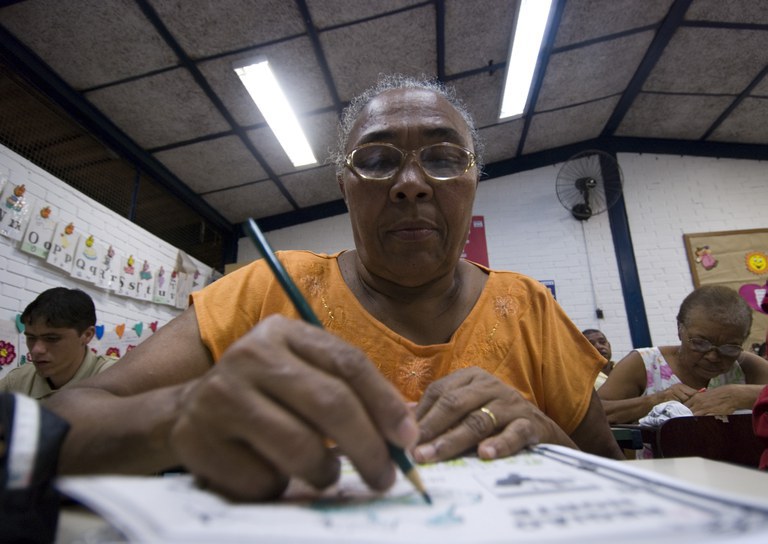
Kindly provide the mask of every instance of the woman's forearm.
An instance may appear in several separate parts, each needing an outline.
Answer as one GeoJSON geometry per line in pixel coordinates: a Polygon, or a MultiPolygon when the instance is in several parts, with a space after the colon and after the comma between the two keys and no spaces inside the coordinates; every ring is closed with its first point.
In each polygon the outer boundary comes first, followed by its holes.
{"type": "Polygon", "coordinates": [[[175,455],[169,445],[168,438],[171,429],[179,414],[179,400],[186,386],[182,385],[153,390],[136,395],[120,397],[102,389],[83,387],[62,390],[46,402],[46,406],[70,423],[71,427],[63,445],[59,461],[60,474],[104,473],[147,474],[156,472],[178,465],[175,455]]]}
{"type": "Polygon", "coordinates": [[[765,385],[763,384],[739,384],[733,386],[736,390],[737,406],[735,409],[739,410],[752,409],[757,399],[765,385]]]}
{"type": "Polygon", "coordinates": [[[648,414],[657,403],[662,401],[654,402],[655,396],[642,396],[628,399],[616,400],[611,400],[601,399],[609,424],[635,423],[641,418],[648,414]]]}

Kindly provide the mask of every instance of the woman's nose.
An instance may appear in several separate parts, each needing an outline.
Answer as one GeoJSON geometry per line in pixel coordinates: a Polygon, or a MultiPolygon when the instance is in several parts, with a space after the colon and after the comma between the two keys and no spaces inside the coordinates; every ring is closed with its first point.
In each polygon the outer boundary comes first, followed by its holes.
{"type": "Polygon", "coordinates": [[[717,349],[713,348],[704,354],[705,358],[706,358],[711,361],[716,362],[721,360],[722,356],[717,349]]]}
{"type": "Polygon", "coordinates": [[[433,193],[433,186],[428,180],[426,175],[412,154],[406,160],[399,172],[395,174],[390,192],[390,196],[393,201],[400,201],[404,200],[413,201],[421,201],[432,197],[433,193]]]}

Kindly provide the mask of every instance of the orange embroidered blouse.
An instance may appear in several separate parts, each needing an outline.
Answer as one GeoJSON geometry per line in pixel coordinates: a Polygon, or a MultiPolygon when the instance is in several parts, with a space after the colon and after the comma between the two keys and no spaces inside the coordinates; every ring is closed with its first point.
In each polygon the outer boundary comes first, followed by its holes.
{"type": "MultiPolygon", "coordinates": [[[[477,365],[515,388],[570,434],[584,417],[590,401],[595,379],[604,361],[565,314],[546,288],[537,281],[515,272],[492,271],[477,265],[489,274],[484,290],[468,317],[446,344],[417,345],[387,328],[364,309],[343,281],[337,260],[338,254],[326,255],[303,251],[282,251],[278,257],[327,329],[365,352],[387,378],[394,383],[408,400],[418,400],[430,383],[461,368],[477,365]]],[[[298,319],[299,315],[262,258],[222,278],[192,296],[202,339],[217,361],[226,348],[266,316],[277,313],[298,319]]]]}

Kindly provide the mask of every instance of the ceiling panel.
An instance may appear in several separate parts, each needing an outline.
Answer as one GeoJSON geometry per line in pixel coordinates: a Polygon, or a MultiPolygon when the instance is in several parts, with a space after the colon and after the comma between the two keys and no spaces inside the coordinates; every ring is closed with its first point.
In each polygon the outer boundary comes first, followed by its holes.
{"type": "Polygon", "coordinates": [[[711,28],[681,28],[672,39],[645,84],[643,90],[685,93],[718,94],[722,93],[736,95],[742,92],[750,83],[768,64],[768,30],[723,29],[711,28]]]}
{"type": "Polygon", "coordinates": [[[205,94],[194,82],[189,72],[180,68],[84,93],[86,98],[141,147],[150,149],[176,142],[186,142],[206,135],[224,132],[230,127],[205,94]]]}

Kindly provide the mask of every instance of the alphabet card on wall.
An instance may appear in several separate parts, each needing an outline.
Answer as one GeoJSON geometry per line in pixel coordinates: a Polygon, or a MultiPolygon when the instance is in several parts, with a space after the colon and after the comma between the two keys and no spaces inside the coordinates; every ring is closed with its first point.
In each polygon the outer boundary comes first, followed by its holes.
{"type": "Polygon", "coordinates": [[[34,206],[38,213],[32,213],[26,229],[20,250],[46,260],[52,246],[52,242],[54,235],[56,224],[52,207],[48,204],[43,202],[40,206],[34,206]]]}
{"type": "Polygon", "coordinates": [[[162,265],[158,270],[155,276],[154,289],[152,300],[154,303],[170,305],[175,305],[176,283],[176,272],[168,273],[162,265]]]}
{"type": "Polygon", "coordinates": [[[119,272],[118,283],[116,291],[118,295],[135,298],[137,298],[137,290],[138,276],[135,264],[136,260],[133,255],[130,255],[124,259],[119,272]]]}
{"type": "Polygon", "coordinates": [[[75,231],[75,225],[71,222],[67,223],[61,222],[58,223],[54,233],[52,245],[46,260],[50,264],[59,268],[71,274],[75,253],[80,236],[75,231]]]}
{"type": "Polygon", "coordinates": [[[138,273],[137,290],[136,288],[137,297],[141,300],[152,302],[154,287],[153,275],[148,261],[144,259],[141,270],[138,273]]]}
{"type": "Polygon", "coordinates": [[[30,197],[26,194],[26,188],[24,184],[15,185],[14,183],[6,183],[0,194],[0,234],[11,239],[18,241],[22,239],[24,233],[29,219],[29,215],[34,199],[30,197]]]}
{"type": "Polygon", "coordinates": [[[98,287],[110,290],[116,290],[119,284],[120,268],[122,260],[111,244],[109,247],[98,253],[102,256],[97,262],[97,278],[95,282],[98,287]]]}
{"type": "Polygon", "coordinates": [[[177,309],[186,309],[188,305],[188,300],[192,283],[191,274],[181,272],[175,273],[177,284],[175,302],[174,304],[177,309]]]}
{"type": "Polygon", "coordinates": [[[92,234],[87,237],[81,236],[76,249],[74,259],[74,263],[71,275],[79,279],[93,283],[96,283],[99,275],[99,268],[98,264],[101,259],[100,249],[104,247],[97,244],[92,234]]]}
{"type": "Polygon", "coordinates": [[[208,284],[209,277],[198,269],[194,269],[191,273],[186,274],[182,273],[179,274],[176,302],[175,306],[180,309],[184,309],[188,306],[189,300],[189,295],[193,292],[200,290],[208,284]]]}

